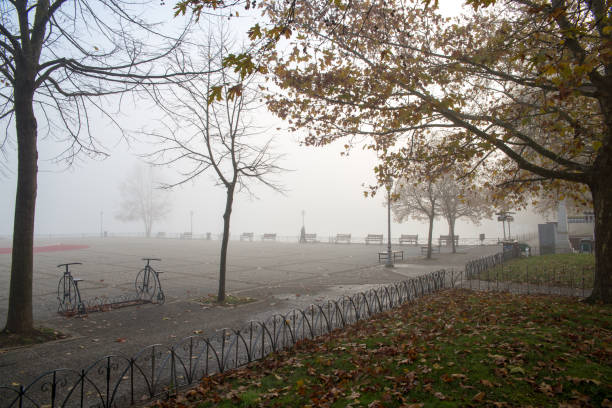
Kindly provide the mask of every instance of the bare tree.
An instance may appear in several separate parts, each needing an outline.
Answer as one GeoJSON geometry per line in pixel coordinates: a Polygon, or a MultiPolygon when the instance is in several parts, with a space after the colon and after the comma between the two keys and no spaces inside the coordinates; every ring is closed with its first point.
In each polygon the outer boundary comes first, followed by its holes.
{"type": "Polygon", "coordinates": [[[231,215],[235,193],[244,190],[251,193],[248,183],[257,182],[281,192],[281,187],[269,177],[283,170],[278,164],[280,157],[271,153],[271,140],[258,145],[255,138],[260,132],[251,124],[253,110],[259,108],[259,97],[249,82],[241,83],[228,68],[223,68],[223,59],[230,54],[231,47],[226,30],[222,26],[215,36],[209,34],[208,43],[201,56],[208,64],[209,73],[154,94],[157,105],[166,113],[161,122],[163,129],[145,133],[157,139],[160,147],[146,156],[151,162],[160,165],[184,166],[179,178],[175,183],[167,184],[169,188],[188,182],[203,174],[212,174],[216,183],[226,189],[225,209],[223,215],[223,235],[220,256],[219,283],[217,302],[225,302],[226,268],[231,215]],[[228,89],[225,85],[239,83],[239,88],[233,87],[228,89]]]}
{"type": "Polygon", "coordinates": [[[181,31],[175,38],[161,31],[160,27],[141,18],[159,2],[144,0],[9,0],[0,2],[0,116],[7,133],[0,145],[3,149],[10,144],[9,138],[15,125],[18,163],[10,289],[6,331],[23,333],[33,331],[32,298],[33,247],[34,222],[37,184],[38,159],[37,144],[39,132],[65,143],[65,149],[60,157],[70,163],[78,152],[94,155],[104,154],[94,131],[94,117],[102,115],[118,126],[113,113],[107,110],[108,106],[119,106],[116,98],[106,105],[105,98],[188,75],[183,69],[172,71],[157,62],[175,50],[182,43],[186,31],[181,31]]]}
{"type": "Polygon", "coordinates": [[[140,220],[144,223],[146,237],[150,237],[152,229],[153,223],[162,219],[167,215],[170,210],[170,204],[165,195],[165,191],[155,186],[159,185],[159,181],[154,180],[153,167],[144,168],[138,165],[121,185],[120,189],[122,200],[120,204],[120,209],[116,216],[116,218],[122,221],[133,221],[140,220]]]}
{"type": "Polygon", "coordinates": [[[435,182],[435,187],[438,191],[439,196],[440,212],[447,221],[449,228],[449,235],[452,245],[452,253],[456,253],[456,244],[454,239],[455,231],[455,224],[458,218],[467,218],[473,223],[478,225],[483,218],[490,218],[494,209],[493,204],[487,200],[487,196],[480,190],[473,189],[457,180],[452,174],[446,174],[435,182]]]}
{"type": "Polygon", "coordinates": [[[434,181],[430,179],[423,181],[413,181],[406,179],[402,179],[396,183],[393,195],[394,199],[391,204],[394,217],[397,222],[401,222],[409,217],[418,220],[428,220],[429,224],[427,247],[427,259],[431,259],[432,249],[432,238],[434,221],[442,212],[440,202],[441,201],[439,191],[434,181]]]}

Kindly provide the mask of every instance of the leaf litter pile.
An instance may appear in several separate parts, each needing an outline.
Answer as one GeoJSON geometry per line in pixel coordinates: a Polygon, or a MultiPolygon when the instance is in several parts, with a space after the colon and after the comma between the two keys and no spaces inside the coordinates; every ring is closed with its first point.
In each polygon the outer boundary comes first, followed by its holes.
{"type": "Polygon", "coordinates": [[[158,401],[155,405],[163,407],[394,407],[453,406],[612,407],[612,307],[585,304],[566,297],[532,296],[452,290],[438,293],[314,340],[301,341],[291,350],[273,354],[263,360],[234,371],[204,378],[198,386],[169,401],[158,401]]]}

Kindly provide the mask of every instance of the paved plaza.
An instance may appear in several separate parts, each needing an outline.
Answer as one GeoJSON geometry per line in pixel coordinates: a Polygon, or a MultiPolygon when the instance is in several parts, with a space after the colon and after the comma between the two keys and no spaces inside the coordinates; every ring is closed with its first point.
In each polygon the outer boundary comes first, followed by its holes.
{"type": "MultiPolygon", "coordinates": [[[[462,269],[466,261],[500,251],[498,246],[460,247],[456,255],[444,248],[430,261],[420,255],[420,247],[403,246],[405,259],[393,268],[386,268],[378,262],[378,252],[387,250],[384,245],[344,244],[306,244],[271,242],[230,242],[226,288],[228,293],[256,298],[255,302],[233,307],[212,307],[198,303],[197,298],[217,293],[220,241],[164,239],[112,238],[65,238],[60,240],[37,241],[36,246],[58,245],[87,245],[84,249],[36,253],[34,261],[34,314],[37,325],[54,328],[71,336],[66,339],[30,347],[0,352],[0,377],[5,381],[28,382],[35,374],[58,367],[83,368],[105,354],[118,353],[129,355],[150,344],[171,344],[179,339],[196,333],[205,335],[225,327],[232,328],[239,327],[251,320],[261,320],[274,313],[280,313],[351,293],[368,289],[373,286],[395,282],[439,269],[462,269]],[[73,275],[84,280],[79,284],[83,299],[135,294],[134,279],[144,264],[142,257],[157,257],[163,260],[153,265],[159,270],[166,301],[163,305],[146,304],[90,314],[86,317],[64,318],[57,313],[57,285],[62,273],[57,264],[69,262],[84,262],[73,267],[73,275]]],[[[5,325],[10,269],[10,254],[0,254],[0,325],[5,325]]],[[[0,240],[0,247],[10,246],[10,240],[0,240]]]]}

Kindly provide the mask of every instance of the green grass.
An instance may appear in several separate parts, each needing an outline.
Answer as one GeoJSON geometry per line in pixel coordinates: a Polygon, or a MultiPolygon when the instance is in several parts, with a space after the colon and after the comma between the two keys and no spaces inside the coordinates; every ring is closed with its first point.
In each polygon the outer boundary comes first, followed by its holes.
{"type": "Polygon", "coordinates": [[[193,300],[197,302],[205,305],[224,306],[233,306],[255,302],[256,300],[255,298],[247,297],[243,297],[235,296],[230,294],[226,294],[225,301],[221,303],[217,301],[216,295],[211,295],[194,299],[193,300]]]}
{"type": "Polygon", "coordinates": [[[156,405],[163,407],[385,407],[528,406],[547,407],[570,406],[611,406],[612,384],[612,306],[582,304],[570,298],[484,293],[455,290],[433,295],[317,339],[300,342],[294,349],[274,354],[263,360],[234,371],[206,378],[195,388],[170,401],[160,401],[156,405]]]}
{"type": "Polygon", "coordinates": [[[18,347],[26,346],[67,338],[68,336],[50,328],[40,327],[31,332],[32,333],[20,334],[12,333],[6,330],[0,331],[0,350],[18,347]]]}
{"type": "Polygon", "coordinates": [[[582,288],[592,288],[593,284],[595,265],[595,257],[591,254],[570,254],[554,254],[514,259],[480,274],[478,279],[488,281],[506,281],[522,283],[540,284],[554,286],[582,288]]]}

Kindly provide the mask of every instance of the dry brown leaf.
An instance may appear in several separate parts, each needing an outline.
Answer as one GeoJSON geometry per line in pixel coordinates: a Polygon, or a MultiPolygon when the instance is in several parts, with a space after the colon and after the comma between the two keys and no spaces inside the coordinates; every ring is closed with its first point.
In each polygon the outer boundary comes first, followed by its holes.
{"type": "Polygon", "coordinates": [[[482,385],[487,386],[485,387],[490,387],[490,388],[494,386],[489,380],[484,379],[480,381],[482,385]]]}
{"type": "Polygon", "coordinates": [[[445,400],[446,398],[446,397],[443,393],[439,392],[436,392],[435,391],[434,396],[440,400],[445,400]]]}
{"type": "Polygon", "coordinates": [[[486,393],[482,391],[478,393],[471,399],[474,401],[478,402],[482,402],[484,399],[486,394],[484,394],[486,393]]]}

